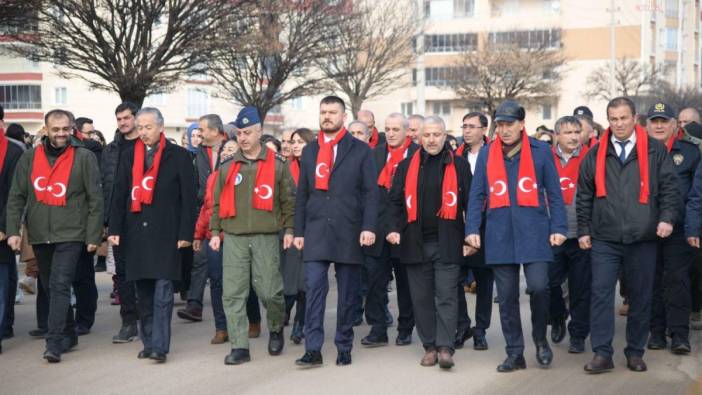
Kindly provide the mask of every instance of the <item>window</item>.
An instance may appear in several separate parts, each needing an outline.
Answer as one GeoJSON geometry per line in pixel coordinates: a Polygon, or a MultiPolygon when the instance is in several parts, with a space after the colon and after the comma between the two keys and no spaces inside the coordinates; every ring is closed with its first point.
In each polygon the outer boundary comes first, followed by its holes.
{"type": "Polygon", "coordinates": [[[41,86],[37,85],[0,85],[0,105],[6,110],[10,109],[25,110],[37,110],[41,109],[41,86]]]}
{"type": "Polygon", "coordinates": [[[432,103],[433,114],[439,116],[447,116],[451,114],[451,102],[447,101],[437,101],[432,103]]]}
{"type": "Polygon", "coordinates": [[[188,73],[188,79],[192,81],[204,81],[208,80],[207,71],[207,66],[203,63],[198,63],[189,68],[188,73]]]}
{"type": "Polygon", "coordinates": [[[666,28],[666,39],[665,43],[666,47],[666,50],[674,51],[678,49],[678,29],[676,28],[666,28]]]}
{"type": "MultiPolygon", "coordinates": [[[[424,69],[425,75],[425,86],[446,86],[452,78],[466,78],[467,69],[460,67],[430,67],[424,69]]],[[[412,75],[413,81],[413,85],[417,85],[417,70],[413,69],[412,75]]]]}
{"type": "Polygon", "coordinates": [[[473,16],[474,12],[474,6],[475,0],[454,0],[453,9],[453,13],[454,17],[468,17],[473,16]]]}
{"type": "Polygon", "coordinates": [[[410,116],[410,115],[414,114],[413,107],[413,102],[407,102],[405,103],[401,103],[401,113],[406,116],[410,116]]]}
{"type": "Polygon", "coordinates": [[[187,92],[187,118],[198,118],[203,115],[207,114],[208,97],[208,93],[202,89],[194,88],[189,88],[187,92]]]}
{"type": "Polygon", "coordinates": [[[473,33],[462,33],[460,34],[434,34],[425,36],[425,50],[427,53],[438,52],[451,52],[472,51],[477,48],[477,34],[473,33]]]}
{"type": "Polygon", "coordinates": [[[666,17],[671,18],[678,18],[678,0],[666,0],[665,3],[665,13],[666,17]]]}
{"type": "Polygon", "coordinates": [[[65,87],[56,87],[54,90],[54,104],[57,105],[66,105],[67,103],[67,88],[65,87]]]}
{"type": "Polygon", "coordinates": [[[165,105],[166,101],[166,95],[163,93],[159,93],[155,94],[151,94],[146,97],[144,101],[150,106],[161,106],[165,105]]]}
{"type": "Polygon", "coordinates": [[[432,0],[428,2],[429,4],[428,8],[429,13],[428,14],[429,18],[434,19],[449,19],[453,17],[453,0],[432,0]]]}
{"type": "Polygon", "coordinates": [[[552,117],[552,105],[550,104],[546,104],[542,105],[542,119],[546,120],[550,120],[552,117]]]}
{"type": "Polygon", "coordinates": [[[290,106],[295,110],[302,110],[303,108],[303,101],[301,97],[296,97],[290,101],[290,106]]]}
{"type": "Polygon", "coordinates": [[[511,31],[503,32],[491,32],[488,36],[489,42],[495,45],[499,46],[503,45],[507,46],[514,45],[524,49],[531,48],[560,48],[561,42],[561,29],[552,29],[550,30],[511,31]]]}

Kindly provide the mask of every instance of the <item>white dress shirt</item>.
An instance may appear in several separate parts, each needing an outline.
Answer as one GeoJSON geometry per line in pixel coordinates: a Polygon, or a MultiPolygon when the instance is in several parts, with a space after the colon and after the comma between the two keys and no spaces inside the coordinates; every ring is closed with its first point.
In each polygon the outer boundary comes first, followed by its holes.
{"type": "MultiPolygon", "coordinates": [[[[628,158],[636,143],[636,133],[631,133],[633,134],[629,137],[625,146],[625,158],[628,158]]],[[[621,140],[616,139],[614,135],[611,136],[611,141],[615,149],[617,156],[621,156],[621,148],[622,150],[621,144],[616,143],[621,140]]]]}

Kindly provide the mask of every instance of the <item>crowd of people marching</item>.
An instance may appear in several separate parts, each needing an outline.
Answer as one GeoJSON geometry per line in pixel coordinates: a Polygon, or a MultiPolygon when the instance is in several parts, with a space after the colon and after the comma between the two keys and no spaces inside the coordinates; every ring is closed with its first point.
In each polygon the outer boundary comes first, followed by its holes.
{"type": "Polygon", "coordinates": [[[282,132],[282,139],[264,134],[257,108],[245,106],[230,125],[214,114],[204,115],[184,133],[181,146],[166,138],[161,111],[124,102],[114,110],[118,129],[109,145],[90,120],[59,109],[46,113],[43,128],[36,139],[14,123],[0,133],[0,322],[3,338],[12,337],[18,260],[25,262],[27,278],[36,277],[36,327],[29,335],[46,338],[45,360],[56,364],[92,329],[97,306],[96,269],[114,272],[113,303],[119,305],[122,326],[111,340],[119,345],[139,338],[144,345],[137,358],[165,362],[169,353],[175,294],[188,303],[175,313],[183,320],[202,321],[204,291],[208,282],[215,329],[211,343],[232,345],[224,364],[235,365],[250,361],[249,339],[261,336],[261,305],[265,309],[270,356],[282,354],[287,336],[295,345],[304,342],[304,354],[294,363],[301,367],[321,366],[329,267],[333,264],[337,286],[336,330],[337,365],[350,365],[355,328],[365,319],[371,329],[359,342],[366,348],[387,346],[394,319],[388,308],[388,289],[394,279],[398,308],[396,346],[412,345],[414,328],[424,351],[420,365],[453,368],[453,353],[472,338],[474,350],[487,350],[494,286],[507,358],[496,367],[503,373],[526,368],[519,302],[521,270],[525,275],[537,364],[546,368],[554,361],[551,346],[569,336],[568,353],[584,353],[588,336],[594,357],[583,367],[588,374],[612,371],[616,284],[625,302],[618,312],[627,316],[625,353],[628,370],[645,372],[644,349],[690,354],[689,329],[701,329],[700,235],[702,231],[702,174],[700,160],[702,128],[698,111],[690,107],[677,113],[668,103],[657,102],[641,115],[630,98],[613,98],[606,107],[607,129],[595,123],[590,109],[582,106],[530,138],[525,128],[525,110],[519,103],[507,99],[491,116],[471,111],[461,120],[462,142],[453,138],[441,117],[392,113],[385,118],[383,132],[379,132],[372,112],[364,110],[348,123],[344,100],[328,95],[319,105],[319,133],[304,128],[282,132]],[[474,322],[468,312],[465,292],[476,293],[474,322]]]}

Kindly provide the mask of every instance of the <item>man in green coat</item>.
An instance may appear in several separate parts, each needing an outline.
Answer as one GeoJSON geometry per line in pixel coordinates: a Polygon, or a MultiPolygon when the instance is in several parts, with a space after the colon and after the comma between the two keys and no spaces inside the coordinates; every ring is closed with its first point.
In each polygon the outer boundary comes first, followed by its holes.
{"type": "Polygon", "coordinates": [[[75,333],[73,311],[70,304],[71,285],[75,277],[76,269],[83,247],[92,252],[96,250],[102,239],[103,203],[98,165],[94,154],[82,146],[79,141],[71,137],[74,127],[74,118],[70,112],[56,109],[46,113],[45,120],[47,135],[39,146],[25,152],[18,161],[7,204],[7,227],[8,245],[14,250],[20,250],[20,232],[21,218],[25,208],[29,242],[32,246],[38,261],[40,278],[49,298],[48,333],[46,337],[46,350],[43,357],[51,363],[60,362],[62,354],[77,345],[77,337],[75,333]]]}
{"type": "Polygon", "coordinates": [[[284,309],[283,284],[279,259],[279,230],[285,229],[283,246],[286,250],[292,243],[293,212],[295,204],[292,175],[281,156],[261,145],[261,125],[257,110],[253,107],[244,107],[236,119],[237,137],[240,149],[229,162],[220,169],[215,185],[213,212],[210,223],[212,234],[210,247],[217,252],[221,246],[220,231],[224,231],[223,276],[223,301],[232,351],[225,359],[225,364],[239,364],[250,361],[247,327],[246,302],[250,289],[250,279],[259,298],[266,309],[270,336],[268,350],[271,355],[280,355],[284,345],[283,331],[284,309]]]}

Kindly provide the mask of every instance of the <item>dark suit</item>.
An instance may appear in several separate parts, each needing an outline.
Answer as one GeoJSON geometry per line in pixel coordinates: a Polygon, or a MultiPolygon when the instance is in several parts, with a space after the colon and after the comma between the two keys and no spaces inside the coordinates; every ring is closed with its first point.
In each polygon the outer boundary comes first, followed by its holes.
{"type": "Polygon", "coordinates": [[[300,174],[296,199],[294,236],[304,237],[306,242],[303,251],[303,259],[306,263],[307,302],[305,328],[306,351],[320,351],[324,340],[324,315],[328,285],[327,272],[330,265],[334,261],[338,288],[337,323],[335,343],[339,351],[351,351],[353,338],[353,308],[358,296],[361,267],[365,256],[359,242],[361,231],[375,232],[378,213],[378,188],[376,182],[376,170],[370,148],[347,133],[337,144],[327,191],[315,189],[315,171],[319,144],[315,141],[307,145],[303,151],[300,163],[300,174]]]}

